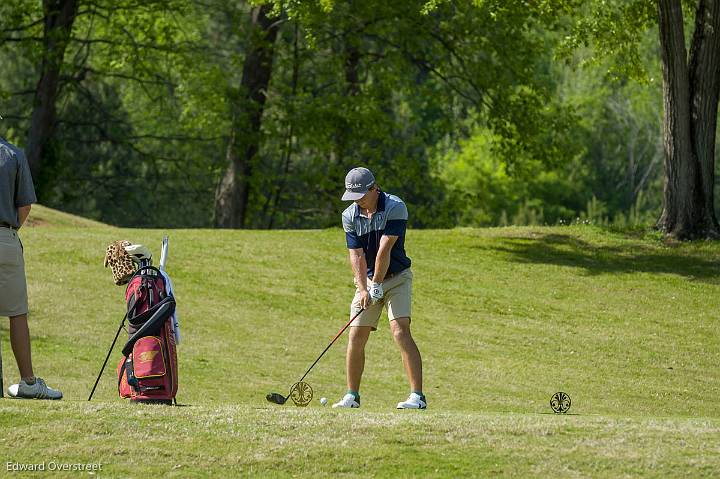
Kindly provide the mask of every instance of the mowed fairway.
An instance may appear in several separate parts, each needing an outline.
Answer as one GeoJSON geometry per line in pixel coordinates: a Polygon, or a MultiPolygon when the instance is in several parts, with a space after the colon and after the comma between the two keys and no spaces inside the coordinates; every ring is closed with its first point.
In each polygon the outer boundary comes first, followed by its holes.
{"type": "MultiPolygon", "coordinates": [[[[124,289],[113,284],[110,271],[102,267],[105,246],[118,238],[143,243],[157,254],[164,231],[116,229],[37,207],[33,211],[34,224],[22,230],[29,286],[35,372],[66,393],[62,402],[0,400],[2,476],[8,463],[101,463],[100,477],[372,476],[389,477],[719,477],[720,465],[720,244],[709,243],[666,245],[653,235],[615,233],[592,227],[410,230],[406,248],[415,265],[413,331],[424,358],[427,411],[396,411],[393,406],[409,392],[399,356],[384,318],[369,342],[360,410],[340,411],[319,405],[320,396],[335,402],[344,392],[344,335],[307,377],[316,394],[308,408],[270,405],[263,396],[270,391],[284,392],[300,377],[346,320],[353,287],[342,230],[246,231],[171,230],[169,270],[174,280],[181,322],[179,407],[135,406],[117,398],[115,372],[120,353],[118,345],[91,404],[86,399],[124,312],[124,289]],[[566,391],[573,399],[570,415],[552,415],[548,401],[555,391],[566,391]]],[[[17,381],[17,371],[10,349],[7,319],[1,325],[5,385],[17,381]]],[[[35,477],[70,477],[78,474],[37,472],[35,477]]]]}

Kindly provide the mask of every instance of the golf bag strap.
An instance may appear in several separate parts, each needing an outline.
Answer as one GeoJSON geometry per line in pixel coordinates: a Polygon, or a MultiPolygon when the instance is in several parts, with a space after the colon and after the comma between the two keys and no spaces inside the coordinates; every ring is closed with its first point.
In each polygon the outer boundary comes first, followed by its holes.
{"type": "Polygon", "coordinates": [[[150,332],[155,330],[162,326],[167,319],[173,314],[175,307],[175,300],[171,297],[167,297],[163,302],[159,303],[159,307],[154,313],[129,339],[122,351],[123,355],[127,356],[132,353],[133,346],[142,337],[151,335],[150,332]]]}
{"type": "Polygon", "coordinates": [[[137,298],[135,294],[133,293],[129,299],[127,305],[126,313],[125,314],[125,318],[129,320],[130,318],[134,313],[135,307],[137,302],[137,298]]]}
{"type": "Polygon", "coordinates": [[[139,326],[145,323],[165,304],[172,301],[174,304],[174,297],[170,296],[165,296],[161,301],[149,308],[145,311],[135,316],[129,316],[128,319],[129,323],[134,326],[139,326]]]}
{"type": "Polygon", "coordinates": [[[137,300],[137,297],[133,294],[128,302],[128,304],[126,312],[126,319],[130,319],[131,312],[133,312],[135,308],[137,300]]]}

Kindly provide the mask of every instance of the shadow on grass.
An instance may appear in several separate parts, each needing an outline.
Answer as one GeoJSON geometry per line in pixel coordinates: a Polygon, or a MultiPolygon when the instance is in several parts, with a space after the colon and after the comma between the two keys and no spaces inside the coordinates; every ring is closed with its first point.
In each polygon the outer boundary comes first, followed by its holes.
{"type": "Polygon", "coordinates": [[[476,248],[508,254],[512,260],[522,263],[543,264],[580,268],[590,275],[639,272],[681,275],[692,281],[699,281],[711,284],[720,284],[720,262],[715,258],[700,257],[698,253],[680,252],[669,249],[662,249],[645,244],[635,243],[619,246],[596,245],[570,235],[533,233],[532,237],[500,237],[500,244],[486,246],[482,245],[472,246],[476,248]]]}
{"type": "Polygon", "coordinates": [[[564,413],[544,412],[539,412],[538,415],[546,415],[562,417],[565,416],[581,416],[581,414],[579,413],[564,413]]]}

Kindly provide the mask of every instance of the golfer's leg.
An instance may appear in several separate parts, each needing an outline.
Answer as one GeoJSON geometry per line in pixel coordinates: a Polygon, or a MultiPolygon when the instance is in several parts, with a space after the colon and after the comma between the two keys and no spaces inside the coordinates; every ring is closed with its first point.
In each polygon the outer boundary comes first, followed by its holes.
{"type": "Polygon", "coordinates": [[[32,365],[30,336],[27,318],[27,314],[10,317],[10,334],[11,344],[16,361],[20,370],[20,374],[23,379],[34,377],[32,365]]]}
{"type": "Polygon", "coordinates": [[[422,391],[422,361],[420,353],[410,331],[410,317],[403,317],[390,321],[393,337],[401,352],[402,359],[406,374],[410,383],[411,391],[422,391]]]}
{"type": "Polygon", "coordinates": [[[348,390],[355,391],[359,391],[361,379],[364,370],[365,360],[365,346],[373,327],[367,326],[350,327],[349,340],[346,356],[346,362],[347,384],[348,390]]]}

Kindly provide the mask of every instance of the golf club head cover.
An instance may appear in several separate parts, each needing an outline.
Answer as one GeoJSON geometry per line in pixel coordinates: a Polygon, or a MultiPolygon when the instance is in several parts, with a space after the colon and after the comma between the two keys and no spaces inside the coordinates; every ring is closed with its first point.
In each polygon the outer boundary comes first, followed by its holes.
{"type": "Polygon", "coordinates": [[[141,261],[145,261],[150,262],[152,259],[152,254],[149,249],[145,246],[141,244],[130,244],[125,246],[124,247],[125,251],[130,255],[133,261],[137,263],[141,263],[141,261]]]}
{"type": "Polygon", "coordinates": [[[110,266],[113,276],[114,284],[119,285],[126,284],[135,273],[136,268],[131,256],[126,252],[125,247],[132,244],[126,240],[119,240],[112,243],[107,247],[104,262],[105,267],[110,266]]]}

